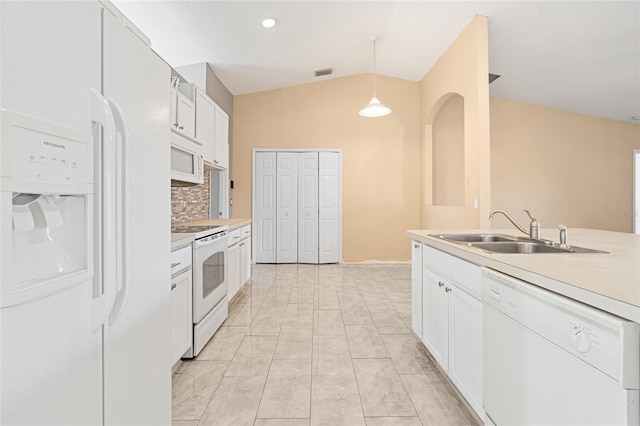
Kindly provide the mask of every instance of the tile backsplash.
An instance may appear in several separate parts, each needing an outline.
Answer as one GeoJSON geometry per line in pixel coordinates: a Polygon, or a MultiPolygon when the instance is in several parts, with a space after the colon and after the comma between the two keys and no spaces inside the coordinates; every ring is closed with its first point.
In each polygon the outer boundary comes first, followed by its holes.
{"type": "Polygon", "coordinates": [[[171,221],[172,225],[178,223],[182,222],[209,218],[210,194],[210,170],[205,170],[203,184],[193,185],[182,184],[181,182],[171,181],[171,208],[172,214],[171,221]]]}

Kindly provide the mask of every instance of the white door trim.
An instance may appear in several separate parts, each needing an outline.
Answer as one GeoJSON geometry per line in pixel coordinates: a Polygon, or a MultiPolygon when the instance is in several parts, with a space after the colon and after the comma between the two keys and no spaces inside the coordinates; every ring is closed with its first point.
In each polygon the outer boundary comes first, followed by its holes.
{"type": "Polygon", "coordinates": [[[633,204],[632,208],[633,224],[633,232],[636,234],[640,234],[640,149],[634,149],[633,152],[633,204]]]}

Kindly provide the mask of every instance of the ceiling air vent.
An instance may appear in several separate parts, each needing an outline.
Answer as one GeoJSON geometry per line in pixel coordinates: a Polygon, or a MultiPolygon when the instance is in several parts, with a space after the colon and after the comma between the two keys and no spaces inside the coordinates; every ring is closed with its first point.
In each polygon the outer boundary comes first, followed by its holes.
{"type": "Polygon", "coordinates": [[[489,84],[490,84],[494,81],[500,77],[500,75],[494,74],[489,73],[489,84]]]}
{"type": "Polygon", "coordinates": [[[327,75],[331,75],[333,71],[332,68],[326,68],[324,69],[319,69],[314,71],[315,77],[325,76],[327,75]]]}

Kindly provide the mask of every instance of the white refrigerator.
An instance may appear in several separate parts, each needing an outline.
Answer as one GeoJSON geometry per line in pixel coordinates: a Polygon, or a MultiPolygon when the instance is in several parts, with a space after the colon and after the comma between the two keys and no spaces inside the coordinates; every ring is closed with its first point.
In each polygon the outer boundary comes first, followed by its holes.
{"type": "Polygon", "coordinates": [[[161,425],[171,423],[170,295],[170,214],[169,67],[145,44],[145,40],[113,6],[95,1],[53,2],[0,2],[0,250],[0,424],[115,425],[161,425]]]}

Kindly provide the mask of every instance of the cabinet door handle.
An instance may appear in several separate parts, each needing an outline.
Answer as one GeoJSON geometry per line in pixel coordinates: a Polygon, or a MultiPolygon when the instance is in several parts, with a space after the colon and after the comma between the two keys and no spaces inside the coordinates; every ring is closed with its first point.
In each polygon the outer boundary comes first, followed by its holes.
{"type": "Polygon", "coordinates": [[[172,283],[171,287],[171,291],[173,291],[177,286],[177,284],[176,283],[172,283]]]}
{"type": "Polygon", "coordinates": [[[445,290],[447,293],[452,291],[453,290],[449,287],[446,287],[445,290]]]}
{"type": "Polygon", "coordinates": [[[444,282],[438,282],[438,286],[441,287],[443,287],[445,285],[444,282]]]}
{"type": "Polygon", "coordinates": [[[173,268],[181,264],[181,262],[176,262],[171,264],[171,268],[173,268]]]}
{"type": "Polygon", "coordinates": [[[184,126],[179,126],[179,129],[182,130],[184,129],[184,126]]]}
{"type": "Polygon", "coordinates": [[[414,248],[417,248],[415,249],[419,248],[419,245],[418,244],[414,244],[414,248]]]}

